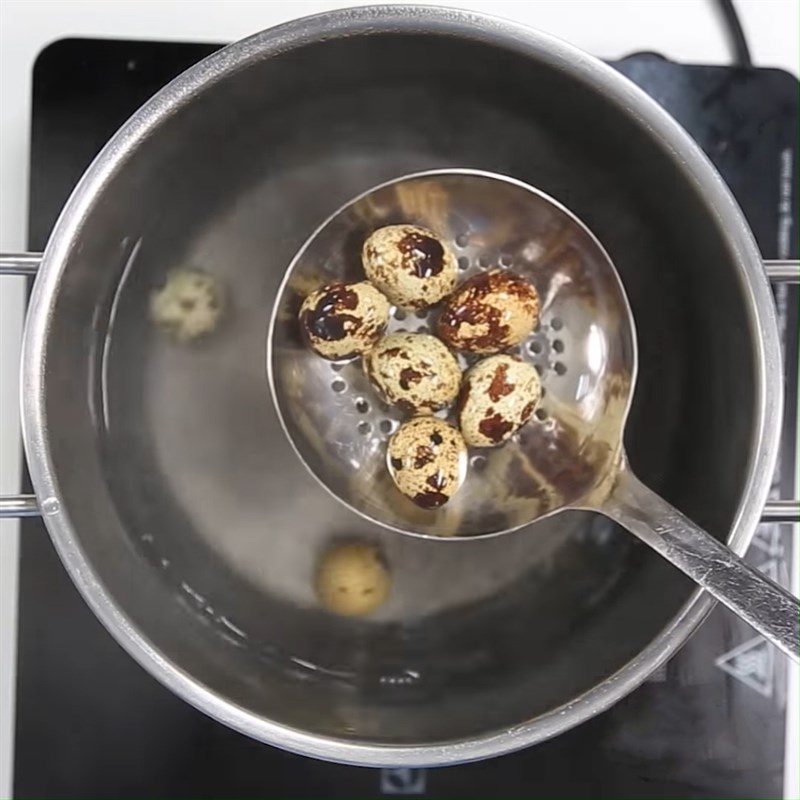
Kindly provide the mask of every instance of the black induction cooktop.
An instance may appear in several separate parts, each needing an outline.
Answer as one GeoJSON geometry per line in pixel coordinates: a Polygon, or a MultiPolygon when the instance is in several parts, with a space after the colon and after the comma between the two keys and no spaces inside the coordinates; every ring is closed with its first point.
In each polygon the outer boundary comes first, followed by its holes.
{"type": "MultiPolygon", "coordinates": [[[[437,769],[365,769],[321,763],[262,745],[220,725],[173,696],[128,657],[94,618],[63,571],[40,520],[22,522],[15,767],[16,797],[366,798],[392,794],[429,798],[780,798],[783,781],[786,666],[778,652],[720,607],[674,659],[634,693],[606,713],[558,738],[516,754],[476,764],[437,769]]],[[[699,142],[731,187],[749,219],[765,257],[797,258],[798,80],[782,71],[676,64],[654,54],[638,54],[612,64],[663,104],[699,142]]],[[[72,40],[57,41],[40,55],[34,68],[29,233],[29,249],[41,250],[58,213],[83,170],[112,133],[142,103],[174,76],[217,48],[208,44],[72,40]]],[[[781,582],[788,583],[790,528],[766,523],[760,526],[747,560],[781,582]]],[[[777,295],[787,349],[788,386],[797,388],[797,287],[783,287],[777,295]]],[[[777,483],[787,497],[792,487],[796,422],[789,414],[777,483]]],[[[796,409],[795,395],[787,400],[787,409],[796,409]]]]}

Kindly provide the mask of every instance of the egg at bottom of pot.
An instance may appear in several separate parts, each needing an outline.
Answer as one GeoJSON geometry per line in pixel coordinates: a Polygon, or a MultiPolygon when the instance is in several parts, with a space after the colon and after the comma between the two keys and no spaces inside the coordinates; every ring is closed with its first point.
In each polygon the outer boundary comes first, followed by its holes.
{"type": "Polygon", "coordinates": [[[150,297],[150,319],[180,343],[188,343],[212,333],[218,326],[223,308],[223,293],[221,285],[214,277],[200,270],[186,268],[170,270],[162,288],[154,289],[150,297]]]}
{"type": "Polygon", "coordinates": [[[317,571],[316,582],[316,593],[322,605],[328,610],[344,616],[363,616],[372,612],[384,603],[388,596],[391,586],[391,578],[376,546],[362,543],[346,543],[334,547],[324,554],[317,571]]]}

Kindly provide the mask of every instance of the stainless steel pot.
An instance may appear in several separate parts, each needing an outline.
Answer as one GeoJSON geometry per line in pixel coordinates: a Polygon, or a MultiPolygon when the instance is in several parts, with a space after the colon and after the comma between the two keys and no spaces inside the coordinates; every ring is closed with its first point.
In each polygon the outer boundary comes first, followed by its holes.
{"type": "MultiPolygon", "coordinates": [[[[37,497],[5,499],[5,514],[40,509],[66,569],[107,629],[154,676],[198,708],[254,738],[316,757],[367,765],[434,765],[493,756],[540,741],[595,715],[630,691],[682,644],[712,606],[683,576],[601,518],[570,511],[534,537],[524,531],[450,548],[435,541],[407,540],[357,517],[330,499],[299,463],[280,429],[264,377],[267,318],[287,263],[314,226],[347,198],[396,175],[437,167],[474,167],[512,175],[547,191],[585,220],[610,252],[624,281],[638,324],[641,373],[625,445],[641,478],[740,554],[745,550],[765,506],[781,423],[781,359],[768,278],[746,222],[719,176],[679,126],[631,83],[592,57],[545,35],[488,17],[434,8],[384,7],[341,11],[294,22],[231,45],[183,74],[138,112],[99,155],[72,195],[42,256],[27,322],[22,362],[22,406],[26,454],[37,497]],[[386,553],[395,581],[390,601],[367,621],[351,622],[321,612],[310,588],[316,558],[333,539],[355,537],[375,541],[386,553]],[[168,343],[148,321],[147,298],[169,267],[202,266],[225,284],[230,302],[224,324],[204,345],[188,348],[168,343]]],[[[6,271],[35,271],[37,258],[7,258],[6,271]]],[[[796,267],[776,265],[776,278],[796,277],[796,267]]],[[[791,503],[771,510],[774,517],[796,515],[791,503]]]]}

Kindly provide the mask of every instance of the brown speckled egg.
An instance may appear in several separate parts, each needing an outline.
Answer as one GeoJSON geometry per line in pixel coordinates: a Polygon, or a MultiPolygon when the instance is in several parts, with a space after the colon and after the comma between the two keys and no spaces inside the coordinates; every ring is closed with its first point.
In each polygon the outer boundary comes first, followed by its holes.
{"type": "Polygon", "coordinates": [[[459,431],[448,423],[435,417],[426,416],[413,418],[402,425],[390,440],[387,453],[387,462],[392,477],[398,489],[422,508],[434,509],[444,505],[458,490],[466,477],[467,463],[467,448],[459,431]]]}
{"type": "Polygon", "coordinates": [[[519,343],[529,335],[538,322],[539,304],[537,292],[530,282],[513,272],[501,269],[493,269],[468,279],[448,298],[438,321],[436,331],[439,337],[452,348],[467,352],[487,354],[500,352],[519,343]]]}
{"type": "Polygon", "coordinates": [[[451,404],[458,395],[461,378],[461,370],[453,354],[434,336],[422,333],[394,333],[385,337],[363,357],[364,371],[383,399],[409,413],[430,414],[451,404]]]}
{"type": "Polygon", "coordinates": [[[541,387],[538,375],[533,366],[514,357],[506,355],[495,355],[480,361],[466,373],[458,402],[457,415],[463,437],[467,444],[476,447],[493,447],[505,441],[529,420],[541,399],[541,387]]]}
{"type": "Polygon", "coordinates": [[[178,342],[187,343],[210,334],[218,326],[223,308],[223,292],[220,283],[210,275],[196,269],[177,269],[170,271],[163,286],[153,291],[150,298],[150,314],[153,321],[170,334],[178,342]]]}
{"type": "Polygon", "coordinates": [[[302,304],[299,319],[303,334],[310,347],[322,357],[331,360],[341,360],[362,354],[376,343],[385,331],[388,320],[390,305],[386,298],[366,280],[358,283],[335,283],[329,284],[311,293],[302,304]]]}
{"type": "Polygon", "coordinates": [[[435,304],[451,292],[456,283],[457,267],[456,258],[441,239],[427,229],[412,224],[386,226],[376,231],[364,242],[362,254],[363,265],[367,276],[389,299],[394,304],[405,309],[422,309],[435,304]]]}

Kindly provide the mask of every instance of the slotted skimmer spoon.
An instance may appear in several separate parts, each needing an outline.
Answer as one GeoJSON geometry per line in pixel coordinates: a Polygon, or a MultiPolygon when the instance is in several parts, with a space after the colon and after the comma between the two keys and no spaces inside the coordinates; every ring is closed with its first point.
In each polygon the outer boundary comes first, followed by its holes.
{"type": "MultiPolygon", "coordinates": [[[[299,457],[322,484],[345,505],[378,524],[413,536],[457,538],[496,535],[530,525],[527,535],[536,536],[536,522],[569,508],[600,512],[630,531],[796,660],[800,646],[800,605],[796,598],[740,558],[637,479],[628,462],[622,439],[638,373],[635,323],[622,283],[608,254],[586,226],[558,202],[530,186],[504,176],[470,170],[448,170],[413,174],[376,187],[345,205],[317,229],[292,261],[276,301],[268,342],[268,370],[273,397],[283,426],[299,457]],[[434,511],[420,509],[396,490],[386,468],[386,443],[403,419],[402,413],[381,403],[364,377],[359,360],[332,364],[311,353],[300,339],[296,315],[305,294],[333,280],[364,280],[359,251],[368,234],[381,226],[406,222],[421,224],[443,237],[456,253],[462,279],[488,267],[507,267],[531,280],[539,292],[542,307],[539,327],[516,351],[539,369],[545,393],[535,418],[500,448],[472,450],[466,482],[446,506],[434,511]]],[[[388,330],[428,331],[437,312],[395,312],[388,330]]]]}

